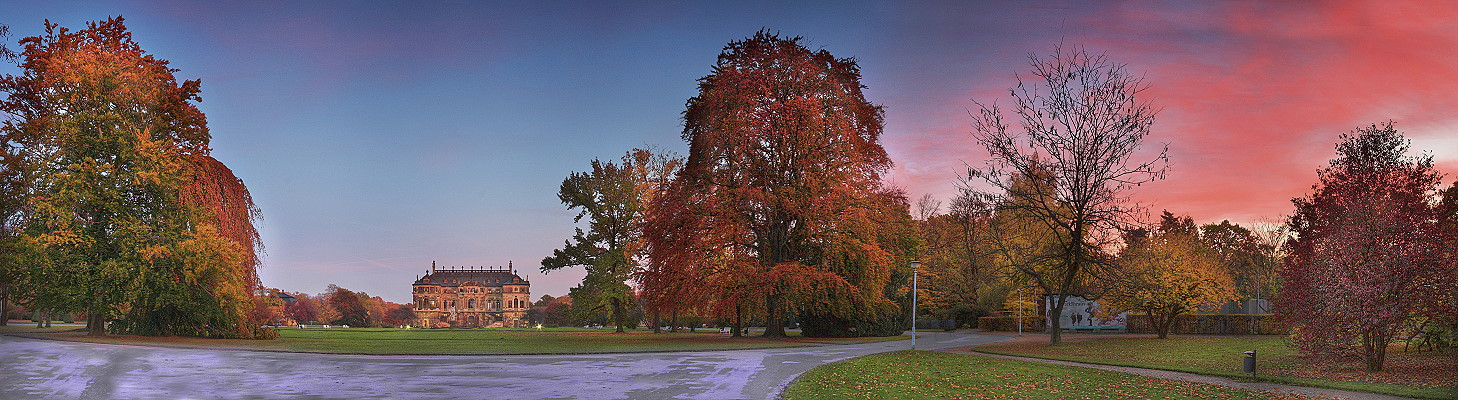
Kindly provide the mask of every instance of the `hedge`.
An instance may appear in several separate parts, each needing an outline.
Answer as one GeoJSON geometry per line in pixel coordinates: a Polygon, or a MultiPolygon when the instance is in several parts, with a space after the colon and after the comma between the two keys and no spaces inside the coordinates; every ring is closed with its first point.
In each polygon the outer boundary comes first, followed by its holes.
{"type": "MultiPolygon", "coordinates": [[[[1289,333],[1287,327],[1275,318],[1273,314],[1194,314],[1177,316],[1169,333],[1190,334],[1208,334],[1277,335],[1289,333]]],[[[1127,331],[1131,333],[1156,333],[1147,315],[1130,313],[1127,319],[1127,331]]]]}
{"type": "MultiPolygon", "coordinates": [[[[982,317],[978,318],[978,328],[984,331],[1012,331],[1014,332],[1018,330],[1017,318],[1010,316],[995,316],[991,317],[982,317]]],[[[1045,320],[1039,316],[1026,316],[1022,318],[1022,330],[1025,332],[1040,332],[1044,330],[1045,320]]]]}

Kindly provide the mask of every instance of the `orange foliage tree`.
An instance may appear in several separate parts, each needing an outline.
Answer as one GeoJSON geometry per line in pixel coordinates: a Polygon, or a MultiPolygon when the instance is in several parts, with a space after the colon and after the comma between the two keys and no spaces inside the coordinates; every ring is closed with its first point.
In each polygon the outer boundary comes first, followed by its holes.
{"type": "Polygon", "coordinates": [[[892,164],[878,140],[882,132],[883,110],[864,99],[857,62],[804,48],[799,37],[785,38],[762,30],[749,39],[728,43],[710,74],[699,81],[700,94],[686,102],[683,138],[690,144],[688,159],[666,192],[654,201],[647,230],[651,263],[640,280],[652,306],[680,303],[706,305],[718,316],[741,319],[747,311],[764,315],[767,336],[783,336],[786,318],[797,314],[808,335],[858,335],[899,333],[903,326],[893,322],[906,314],[887,294],[905,296],[907,287],[892,282],[910,276],[905,264],[914,245],[907,202],[902,194],[881,185],[881,176],[892,164]]]}
{"type": "Polygon", "coordinates": [[[16,168],[28,196],[18,222],[25,247],[36,256],[24,270],[21,287],[34,308],[87,313],[90,334],[104,334],[106,320],[120,317],[111,328],[135,334],[234,337],[270,336],[246,318],[258,288],[254,269],[259,245],[251,224],[257,213],[239,180],[209,156],[210,136],[203,113],[195,106],[201,86],[197,80],[178,82],[167,62],[145,53],[131,37],[121,18],[112,18],[74,32],[47,22],[45,35],[23,39],[21,74],[0,77],[0,88],[7,96],[0,108],[11,117],[0,131],[0,141],[7,149],[7,168],[16,168]],[[211,189],[227,201],[210,203],[201,193],[211,189]],[[238,209],[246,210],[242,219],[230,217],[238,209]],[[209,179],[220,183],[207,189],[209,179]]]}
{"type": "Polygon", "coordinates": [[[1197,235],[1193,223],[1187,218],[1177,218],[1165,211],[1162,228],[1147,236],[1132,239],[1112,270],[1110,276],[1103,281],[1104,290],[1100,296],[1100,313],[1107,315],[1128,311],[1145,313],[1154,325],[1159,338],[1165,339],[1177,316],[1211,306],[1217,306],[1236,297],[1232,275],[1216,251],[1203,243],[1197,235]]]}

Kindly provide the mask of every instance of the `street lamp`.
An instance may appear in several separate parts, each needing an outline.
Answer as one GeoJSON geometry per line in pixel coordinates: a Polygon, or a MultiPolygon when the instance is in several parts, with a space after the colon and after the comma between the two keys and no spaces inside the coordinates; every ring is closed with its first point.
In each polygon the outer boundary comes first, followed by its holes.
{"type": "Polygon", "coordinates": [[[913,271],[913,288],[912,321],[912,350],[916,350],[916,327],[917,305],[917,274],[921,262],[912,260],[910,264],[913,271]]]}

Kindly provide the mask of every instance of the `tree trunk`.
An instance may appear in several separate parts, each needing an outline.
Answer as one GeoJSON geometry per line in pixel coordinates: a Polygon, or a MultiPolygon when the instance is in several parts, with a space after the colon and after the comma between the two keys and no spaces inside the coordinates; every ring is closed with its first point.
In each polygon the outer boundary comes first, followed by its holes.
{"type": "Polygon", "coordinates": [[[105,325],[105,317],[104,313],[98,312],[88,312],[87,319],[87,336],[106,336],[105,325]]]}
{"type": "Polygon", "coordinates": [[[732,328],[732,337],[742,337],[743,326],[743,315],[742,304],[736,306],[735,320],[734,320],[732,328]]]}
{"type": "Polygon", "coordinates": [[[1053,304],[1053,308],[1049,312],[1047,317],[1048,323],[1046,329],[1050,336],[1050,345],[1056,345],[1061,343],[1061,313],[1066,302],[1066,294],[1056,294],[1053,304]]]}
{"type": "Polygon", "coordinates": [[[0,326],[8,326],[8,315],[9,283],[0,283],[0,326]]]}
{"type": "Polygon", "coordinates": [[[46,323],[48,319],[47,313],[43,310],[38,310],[34,312],[34,313],[37,324],[36,328],[46,328],[46,323]]]}
{"type": "Polygon", "coordinates": [[[652,329],[654,334],[662,333],[661,324],[661,312],[655,309],[653,312],[653,316],[652,321],[653,325],[652,329]]]}
{"type": "Polygon", "coordinates": [[[1373,372],[1379,372],[1383,370],[1385,361],[1386,345],[1388,341],[1382,339],[1383,335],[1370,330],[1363,335],[1363,342],[1365,351],[1363,355],[1367,370],[1373,372]]]}
{"type": "Polygon", "coordinates": [[[615,333],[625,333],[624,326],[626,317],[624,307],[620,298],[611,298],[612,313],[614,321],[616,325],[615,333]]]}
{"type": "Polygon", "coordinates": [[[778,293],[768,296],[766,303],[767,312],[766,325],[766,330],[763,337],[786,337],[784,326],[783,314],[779,309],[784,295],[778,293]]]}
{"type": "Polygon", "coordinates": [[[1150,319],[1150,321],[1154,323],[1158,339],[1166,339],[1169,328],[1173,318],[1170,316],[1159,315],[1157,318],[1153,311],[1146,312],[1150,319]]]}
{"type": "Polygon", "coordinates": [[[1057,289],[1057,300],[1051,313],[1050,336],[1050,345],[1056,345],[1061,343],[1061,314],[1065,304],[1068,293],[1071,289],[1084,260],[1083,253],[1084,228],[1076,221],[1071,233],[1070,241],[1073,248],[1069,249],[1069,265],[1063,273],[1061,284],[1057,289]]]}
{"type": "Polygon", "coordinates": [[[671,312],[669,329],[670,333],[678,333],[678,312],[676,308],[671,311],[671,312]]]}

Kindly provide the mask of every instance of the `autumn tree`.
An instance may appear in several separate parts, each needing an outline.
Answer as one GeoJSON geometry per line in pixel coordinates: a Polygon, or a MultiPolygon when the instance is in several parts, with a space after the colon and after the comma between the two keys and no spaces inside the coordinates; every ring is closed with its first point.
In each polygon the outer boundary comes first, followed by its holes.
{"type": "MultiPolygon", "coordinates": [[[[1051,201],[1049,199],[1035,197],[1030,194],[1051,192],[1052,181],[1043,170],[1035,165],[1029,173],[1034,175],[1019,175],[1010,177],[1009,187],[1017,188],[1005,196],[984,195],[996,201],[985,242],[989,246],[991,270],[997,271],[995,277],[1010,283],[1009,290],[1022,290],[1031,297],[1058,292],[1059,290],[1086,295],[1094,291],[1091,287],[1094,278],[1090,269],[1086,268],[1076,273],[1071,284],[1065,288],[1066,259],[1062,250],[1067,240],[1066,235],[1038,218],[1027,210],[1035,208],[1031,203],[1051,201]]],[[[1056,203],[1048,207],[1058,207],[1056,203]]]]}
{"type": "Polygon", "coordinates": [[[358,327],[367,327],[372,326],[368,308],[357,294],[350,290],[331,284],[324,296],[330,307],[338,313],[338,317],[330,321],[330,323],[358,327]]]}
{"type": "Polygon", "coordinates": [[[1000,308],[1008,293],[1014,290],[1014,284],[1002,276],[994,261],[991,242],[995,205],[986,194],[964,188],[950,201],[946,213],[924,212],[917,223],[923,244],[919,258],[922,263],[919,310],[925,315],[957,319],[962,323],[976,323],[976,318],[989,315],[992,310],[1000,308]]]}
{"type": "Polygon", "coordinates": [[[1279,247],[1282,233],[1278,230],[1256,231],[1226,220],[1219,223],[1204,224],[1200,228],[1200,240],[1217,253],[1225,267],[1233,276],[1239,297],[1246,299],[1272,299],[1278,288],[1276,271],[1282,259],[1275,250],[1279,247]]]}
{"type": "MultiPolygon", "coordinates": [[[[1452,281],[1458,283],[1458,181],[1455,181],[1448,189],[1444,190],[1438,206],[1439,233],[1445,242],[1443,256],[1446,260],[1452,281]]],[[[1446,293],[1440,293],[1441,298],[1436,302],[1439,307],[1430,314],[1435,316],[1439,323],[1446,323],[1450,332],[1458,332],[1458,284],[1450,285],[1446,293]]]]}
{"type": "Polygon", "coordinates": [[[417,318],[413,305],[409,304],[398,304],[388,303],[380,324],[387,327],[394,327],[414,324],[417,318]]]}
{"type": "Polygon", "coordinates": [[[1232,278],[1219,253],[1202,242],[1189,217],[1176,217],[1166,210],[1159,229],[1130,242],[1119,259],[1102,282],[1103,290],[1099,297],[1101,314],[1114,315],[1127,311],[1144,313],[1150,320],[1160,338],[1164,339],[1178,316],[1205,308],[1216,307],[1236,296],[1232,278]]]}
{"type": "Polygon", "coordinates": [[[278,324],[285,319],[286,302],[277,295],[283,291],[275,288],[263,288],[262,295],[253,297],[252,308],[249,312],[248,321],[256,321],[263,324],[274,325],[278,324]]]}
{"type": "Polygon", "coordinates": [[[284,312],[285,316],[295,321],[299,324],[306,324],[313,322],[321,321],[321,308],[319,302],[314,297],[304,293],[295,292],[290,294],[295,298],[294,302],[285,306],[284,312]]]}
{"type": "MultiPolygon", "coordinates": [[[[25,196],[21,186],[23,182],[16,164],[17,160],[9,142],[0,139],[0,326],[8,325],[11,296],[11,287],[18,282],[23,263],[21,255],[23,251],[19,242],[19,221],[21,209],[25,202],[25,196]]],[[[16,56],[6,44],[9,40],[9,26],[0,23],[0,61],[12,61],[16,56]]]]}
{"type": "Polygon", "coordinates": [[[574,326],[579,325],[576,321],[570,318],[569,314],[573,299],[567,296],[555,297],[544,295],[541,299],[533,304],[533,310],[536,316],[535,321],[548,327],[553,327],[574,326]]]}
{"type": "MultiPolygon", "coordinates": [[[[1156,110],[1138,97],[1147,87],[1143,80],[1125,71],[1126,67],[1078,47],[1068,50],[1059,45],[1048,58],[1030,55],[1033,82],[1024,82],[1020,76],[1017,85],[1010,90],[1014,103],[1012,111],[1020,122],[1021,134],[1009,129],[1003,110],[995,104],[981,103],[973,123],[973,136],[991,156],[984,167],[969,169],[969,180],[982,181],[1003,191],[1002,196],[1030,199],[1001,203],[1020,208],[1019,213],[1055,231],[1058,245],[1047,250],[1060,261],[1050,265],[1057,270],[1050,313],[1060,315],[1067,296],[1072,295],[1080,275],[1107,262],[1101,251],[1114,245],[1121,227],[1133,218],[1134,206],[1129,205],[1128,192],[1138,185],[1162,178],[1169,164],[1164,148],[1144,161],[1134,161],[1154,121],[1156,110]],[[1048,179],[1047,185],[1024,185],[1031,193],[1012,184],[1014,176],[1036,176],[1048,179]]],[[[1061,341],[1061,328],[1056,318],[1048,326],[1051,344],[1061,341]]]]}
{"type": "Polygon", "coordinates": [[[0,130],[0,141],[6,149],[6,168],[15,168],[27,195],[20,219],[20,241],[40,255],[23,269],[22,287],[27,301],[36,308],[88,313],[90,334],[103,334],[107,319],[121,317],[112,328],[130,333],[244,337],[269,336],[246,318],[258,285],[254,271],[258,241],[239,241],[251,228],[252,219],[224,220],[221,214],[230,209],[253,209],[235,176],[225,189],[233,204],[209,204],[192,195],[196,180],[218,178],[199,162],[208,160],[210,138],[204,115],[197,108],[200,81],[177,82],[168,63],[145,53],[132,39],[121,18],[113,18],[74,32],[47,22],[45,35],[23,39],[21,74],[0,77],[0,90],[8,95],[0,107],[10,118],[0,130]]]}
{"type": "Polygon", "coordinates": [[[653,265],[645,271],[644,287],[651,306],[687,299],[714,309],[714,316],[741,321],[746,312],[764,316],[767,336],[784,336],[785,319],[798,314],[807,334],[850,335],[885,335],[905,329],[896,323],[877,325],[905,316],[901,305],[886,294],[909,297],[901,281],[909,282],[909,254],[915,237],[890,237],[910,232],[909,206],[903,194],[883,186],[880,179],[892,164],[878,141],[883,129],[883,109],[865,99],[856,60],[832,56],[828,51],[806,49],[801,38],[760,31],[750,38],[727,44],[710,74],[699,80],[699,94],[688,100],[684,115],[683,139],[689,143],[689,158],[661,200],[654,203],[648,236],[653,265]]]}
{"type": "Polygon", "coordinates": [[[646,207],[678,167],[681,160],[670,153],[633,149],[616,162],[593,160],[591,172],[573,172],[562,182],[558,197],[569,210],[578,210],[573,222],[581,223],[587,217],[587,231],[576,227],[574,237],[542,261],[541,271],[545,273],[573,266],[583,266],[587,273],[580,285],[582,289],[573,294],[574,306],[608,309],[617,333],[623,333],[625,325],[634,324],[627,312],[633,306],[633,289],[628,283],[641,264],[646,252],[642,233],[646,207]]]}
{"type": "Polygon", "coordinates": [[[1437,205],[1441,176],[1433,167],[1432,156],[1407,157],[1409,142],[1389,123],[1361,128],[1342,136],[1336,147],[1338,157],[1318,172],[1319,181],[1309,196],[1293,199],[1296,210],[1289,220],[1296,237],[1290,244],[1291,254],[1281,272],[1283,279],[1280,314],[1296,328],[1295,341],[1302,350],[1315,353],[1359,356],[1370,371],[1382,371],[1387,348],[1406,320],[1444,306],[1437,304],[1454,285],[1452,265],[1444,259],[1446,250],[1437,205]]]}

